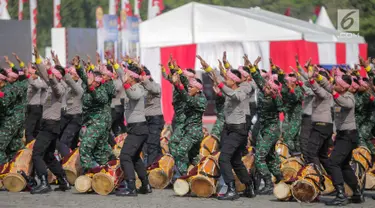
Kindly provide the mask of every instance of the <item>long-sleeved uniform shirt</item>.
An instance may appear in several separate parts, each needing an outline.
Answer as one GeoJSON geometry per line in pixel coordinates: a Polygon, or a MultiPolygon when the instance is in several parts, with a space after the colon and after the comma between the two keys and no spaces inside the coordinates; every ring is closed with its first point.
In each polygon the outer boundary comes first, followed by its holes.
{"type": "Polygon", "coordinates": [[[140,85],[142,84],[138,83],[132,86],[128,85],[124,85],[126,94],[128,98],[128,102],[126,103],[125,104],[125,114],[126,120],[128,124],[133,123],[143,122],[146,121],[145,117],[145,113],[144,88],[140,85]]]}
{"type": "Polygon", "coordinates": [[[320,85],[314,80],[310,82],[312,91],[314,92],[316,96],[315,97],[312,104],[312,122],[319,122],[332,123],[331,109],[333,98],[332,99],[332,94],[327,91],[320,86],[320,85]]]}
{"type": "Polygon", "coordinates": [[[352,130],[356,129],[355,112],[355,99],[353,94],[349,92],[344,93],[346,94],[341,95],[335,94],[337,95],[333,95],[335,103],[334,108],[334,114],[335,118],[334,118],[337,131],[348,130],[352,130]]]}
{"type": "Polygon", "coordinates": [[[238,88],[234,90],[221,83],[222,86],[221,89],[222,92],[225,97],[224,109],[225,121],[226,124],[242,124],[246,123],[245,107],[249,104],[244,102],[246,98],[246,93],[240,88],[238,88]]]}
{"type": "Polygon", "coordinates": [[[114,108],[116,106],[122,106],[121,99],[125,99],[126,93],[125,94],[125,89],[123,87],[122,81],[119,79],[115,79],[117,80],[113,80],[116,92],[115,98],[113,98],[111,104],[111,108],[114,108]]]}
{"type": "Polygon", "coordinates": [[[39,78],[35,79],[30,78],[28,79],[29,87],[28,85],[27,95],[28,105],[41,105],[43,104],[42,95],[45,94],[45,93],[48,88],[48,87],[44,80],[43,80],[39,78]]]}
{"type": "Polygon", "coordinates": [[[46,120],[52,120],[57,121],[61,119],[62,98],[65,92],[65,88],[63,87],[62,83],[56,80],[56,78],[49,79],[47,74],[47,70],[45,65],[42,64],[38,64],[37,66],[40,72],[41,76],[49,87],[47,90],[46,95],[45,101],[43,105],[43,113],[42,118],[46,120]]]}
{"type": "Polygon", "coordinates": [[[245,115],[250,115],[250,101],[251,95],[254,90],[249,82],[242,82],[239,86],[244,93],[246,94],[246,98],[245,99],[243,102],[245,103],[244,110],[245,115]]]}
{"type": "Polygon", "coordinates": [[[147,80],[146,80],[142,83],[145,89],[145,116],[153,116],[162,115],[161,104],[161,89],[160,84],[157,83],[153,81],[147,80]]]}
{"type": "Polygon", "coordinates": [[[82,112],[82,98],[84,91],[82,85],[82,81],[83,80],[79,79],[76,81],[73,80],[70,74],[66,74],[64,77],[67,85],[68,86],[66,90],[66,114],[70,115],[74,115],[81,114],[82,112]]]}

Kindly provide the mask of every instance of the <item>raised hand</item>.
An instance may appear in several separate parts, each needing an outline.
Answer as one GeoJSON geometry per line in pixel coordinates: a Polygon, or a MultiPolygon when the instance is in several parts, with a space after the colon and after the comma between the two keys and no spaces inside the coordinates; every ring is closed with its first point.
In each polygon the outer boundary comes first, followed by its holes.
{"type": "Polygon", "coordinates": [[[11,63],[8,57],[9,56],[4,56],[5,62],[9,64],[10,66],[11,63]]]}
{"type": "Polygon", "coordinates": [[[256,60],[254,62],[254,66],[257,66],[261,60],[261,58],[259,55],[256,60]]]}
{"type": "Polygon", "coordinates": [[[307,68],[311,65],[311,59],[312,61],[311,56],[307,62],[306,62],[304,67],[307,68]]]}
{"type": "Polygon", "coordinates": [[[22,61],[17,54],[13,52],[12,54],[20,64],[22,61]]]}
{"type": "Polygon", "coordinates": [[[101,61],[100,56],[98,52],[96,52],[96,61],[98,65],[102,62],[101,61]]]}
{"type": "Polygon", "coordinates": [[[225,65],[227,62],[227,56],[226,51],[223,52],[223,56],[222,60],[225,65]]]}
{"type": "Polygon", "coordinates": [[[201,56],[197,55],[196,57],[200,60],[201,66],[205,69],[209,67],[209,65],[204,61],[206,60],[203,60],[201,56]]]}
{"type": "Polygon", "coordinates": [[[244,66],[247,66],[252,67],[252,65],[249,59],[248,60],[248,55],[246,54],[245,53],[243,57],[244,61],[244,66]]]}
{"type": "Polygon", "coordinates": [[[38,59],[39,58],[39,54],[38,50],[36,46],[33,47],[35,59],[38,59]]]}
{"type": "Polygon", "coordinates": [[[178,84],[180,82],[179,75],[176,73],[175,72],[172,76],[172,81],[174,84],[178,84]]]}
{"type": "Polygon", "coordinates": [[[300,65],[299,61],[299,57],[297,53],[295,56],[296,64],[298,67],[300,65]]]}

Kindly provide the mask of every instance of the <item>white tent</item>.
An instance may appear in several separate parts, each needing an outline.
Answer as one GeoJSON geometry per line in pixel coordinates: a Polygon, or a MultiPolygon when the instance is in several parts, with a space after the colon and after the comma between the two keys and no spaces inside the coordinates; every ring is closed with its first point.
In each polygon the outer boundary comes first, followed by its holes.
{"type": "Polygon", "coordinates": [[[324,6],[322,6],[318,17],[317,16],[316,24],[320,26],[326,27],[330,29],[335,29],[335,28],[329,17],[327,12],[324,6]]]}
{"type": "Polygon", "coordinates": [[[219,7],[192,2],[161,15],[156,18],[143,22],[140,26],[140,40],[142,48],[149,47],[160,47],[180,45],[196,43],[246,41],[291,40],[297,40],[302,39],[302,33],[267,22],[255,17],[248,17],[228,11],[219,7]]]}

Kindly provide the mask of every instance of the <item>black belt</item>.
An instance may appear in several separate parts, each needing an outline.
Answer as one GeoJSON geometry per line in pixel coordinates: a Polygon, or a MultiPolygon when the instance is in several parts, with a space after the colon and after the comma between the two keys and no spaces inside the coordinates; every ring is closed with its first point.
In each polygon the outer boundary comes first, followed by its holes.
{"type": "Polygon", "coordinates": [[[35,107],[39,108],[43,106],[41,105],[28,105],[28,107],[35,107]]]}
{"type": "Polygon", "coordinates": [[[311,115],[305,114],[303,114],[302,117],[305,118],[311,117],[311,115]]]}
{"type": "Polygon", "coordinates": [[[163,115],[157,115],[153,116],[147,116],[145,117],[147,121],[148,120],[156,118],[160,119],[164,119],[163,115]]]}
{"type": "Polygon", "coordinates": [[[337,134],[347,134],[356,133],[357,131],[357,129],[352,129],[354,130],[337,130],[337,134]]]}
{"type": "Polygon", "coordinates": [[[246,123],[241,123],[243,124],[225,124],[225,128],[230,129],[245,130],[246,130],[246,123]]]}
{"type": "Polygon", "coordinates": [[[332,125],[332,123],[320,122],[313,122],[312,124],[315,126],[323,126],[332,125]]]}
{"type": "Polygon", "coordinates": [[[138,122],[136,123],[129,123],[126,125],[130,128],[140,126],[147,126],[147,122],[138,122]]]}
{"type": "Polygon", "coordinates": [[[82,114],[66,114],[63,116],[68,117],[72,119],[79,118],[83,117],[82,116],[82,114]]]}

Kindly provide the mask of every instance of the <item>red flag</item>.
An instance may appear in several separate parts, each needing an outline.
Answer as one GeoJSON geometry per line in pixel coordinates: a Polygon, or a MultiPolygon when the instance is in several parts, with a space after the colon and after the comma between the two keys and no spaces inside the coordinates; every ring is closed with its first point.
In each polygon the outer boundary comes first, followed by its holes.
{"type": "Polygon", "coordinates": [[[316,6],[314,12],[315,15],[318,16],[319,16],[320,10],[321,10],[321,6],[316,6]]]}
{"type": "Polygon", "coordinates": [[[287,8],[284,14],[284,15],[289,16],[291,15],[291,11],[290,8],[287,8]]]}

